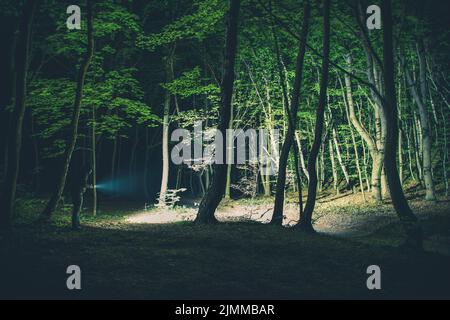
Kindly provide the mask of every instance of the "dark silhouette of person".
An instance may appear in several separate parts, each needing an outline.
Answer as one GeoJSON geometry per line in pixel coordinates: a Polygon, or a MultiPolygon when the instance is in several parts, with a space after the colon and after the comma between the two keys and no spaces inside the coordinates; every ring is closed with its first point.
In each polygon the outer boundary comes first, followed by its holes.
{"type": "Polygon", "coordinates": [[[80,169],[78,173],[74,175],[72,182],[71,189],[71,196],[73,205],[72,214],[72,228],[77,230],[81,228],[80,223],[80,213],[82,208],[83,202],[83,197],[85,192],[87,188],[91,188],[93,187],[88,185],[88,179],[92,172],[92,167],[88,164],[84,164],[80,169]]]}

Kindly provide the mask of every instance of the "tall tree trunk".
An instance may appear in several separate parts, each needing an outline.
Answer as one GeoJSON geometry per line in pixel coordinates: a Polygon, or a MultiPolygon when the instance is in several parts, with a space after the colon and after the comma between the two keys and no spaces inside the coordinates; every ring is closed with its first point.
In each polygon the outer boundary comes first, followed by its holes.
{"type": "MultiPolygon", "coordinates": [[[[352,88],[351,79],[349,75],[345,73],[344,80],[345,78],[346,93],[350,120],[353,125],[358,133],[367,145],[368,146],[370,155],[372,159],[372,165],[371,184],[372,194],[373,198],[377,201],[381,201],[382,198],[381,193],[381,182],[382,160],[383,156],[378,148],[377,144],[371,136],[369,132],[359,120],[356,114],[354,105],[352,88]]],[[[351,55],[347,55],[346,59],[349,66],[351,68],[353,64],[351,55]]]]}
{"type": "Polygon", "coordinates": [[[337,173],[335,160],[333,146],[331,139],[329,139],[329,149],[331,165],[332,172],[333,178],[333,188],[336,194],[339,194],[338,179],[338,175],[337,173]]]}
{"type": "MultiPolygon", "coordinates": [[[[403,105],[402,92],[402,78],[398,78],[398,96],[397,100],[398,104],[398,118],[399,118],[398,122],[399,126],[398,149],[398,157],[399,173],[399,177],[402,184],[403,186],[404,178],[404,159],[403,142],[405,132],[404,131],[404,122],[402,116],[403,112],[402,109],[403,105]]],[[[401,73],[401,66],[400,65],[397,72],[401,73]]]]}
{"type": "Polygon", "coordinates": [[[408,154],[408,161],[411,178],[414,180],[412,181],[417,181],[417,180],[415,176],[413,166],[413,156],[411,151],[413,148],[413,142],[410,141],[412,140],[410,130],[409,131],[408,129],[406,138],[408,154]]]}
{"type": "MultiPolygon", "coordinates": [[[[222,96],[219,117],[219,124],[218,129],[221,133],[223,137],[226,137],[226,130],[229,126],[231,115],[231,108],[235,74],[235,60],[237,48],[238,25],[240,6],[240,0],[230,0],[230,7],[227,19],[227,30],[224,63],[224,69],[222,83],[222,96]]],[[[196,223],[213,223],[218,222],[214,214],[225,192],[227,164],[214,164],[214,173],[206,194],[201,201],[196,219],[196,223]]],[[[226,158],[226,142],[223,145],[222,155],[226,158]]]]}
{"type": "Polygon", "coordinates": [[[143,184],[143,189],[146,201],[150,201],[150,197],[148,185],[148,171],[149,173],[148,165],[150,149],[149,146],[149,128],[145,128],[145,148],[144,163],[143,184]]]}
{"type": "MultiPolygon", "coordinates": [[[[225,155],[227,158],[227,173],[226,180],[225,197],[226,199],[230,199],[231,195],[231,185],[232,171],[232,167],[231,163],[233,158],[233,152],[234,148],[232,143],[230,143],[228,147],[227,154],[225,155]]],[[[234,111],[233,104],[231,104],[230,120],[229,129],[233,129],[233,122],[234,114],[233,116],[234,111]]],[[[227,137],[228,141],[232,141],[233,137],[232,131],[230,131],[227,137]]]]}
{"type": "Polygon", "coordinates": [[[442,166],[444,178],[445,190],[445,195],[448,196],[449,194],[449,189],[448,172],[447,174],[448,168],[447,164],[448,160],[448,143],[447,139],[448,139],[447,119],[444,112],[444,107],[441,105],[440,113],[442,118],[443,124],[443,136],[444,142],[442,148],[442,166]]]}
{"type": "Polygon", "coordinates": [[[299,152],[299,156],[301,168],[308,181],[309,181],[309,173],[308,173],[304,158],[302,150],[301,137],[300,137],[298,132],[296,132],[295,135],[295,137],[299,152]]]}
{"type": "Polygon", "coordinates": [[[24,115],[26,106],[25,101],[26,95],[28,63],[31,44],[31,29],[35,12],[39,1],[37,0],[29,0],[25,3],[23,13],[20,24],[17,45],[15,52],[15,65],[16,69],[15,88],[14,108],[11,120],[12,122],[7,143],[8,156],[7,161],[7,169],[2,192],[0,196],[0,234],[5,234],[5,236],[9,236],[11,232],[11,220],[13,215],[16,193],[17,183],[20,165],[20,157],[22,141],[22,132],[24,115]]]}
{"type": "Polygon", "coordinates": [[[419,41],[418,51],[419,59],[419,78],[421,90],[421,95],[420,95],[414,83],[410,73],[406,66],[403,53],[401,57],[401,61],[409,89],[410,87],[411,94],[418,107],[421,125],[422,149],[422,158],[423,178],[425,185],[426,193],[425,200],[434,201],[436,200],[434,184],[432,173],[432,157],[431,128],[430,126],[427,108],[426,89],[426,77],[425,54],[422,41],[419,41]]]}
{"type": "Polygon", "coordinates": [[[92,175],[92,198],[93,196],[92,203],[92,215],[96,217],[97,211],[97,190],[96,186],[97,174],[97,165],[96,167],[97,159],[96,136],[96,118],[95,107],[93,104],[92,109],[92,116],[91,139],[91,147],[92,175]]]}
{"type": "MultiPolygon", "coordinates": [[[[382,202],[382,177],[381,179],[384,157],[386,117],[383,110],[380,92],[381,92],[380,79],[376,65],[381,65],[381,62],[371,44],[365,28],[364,24],[359,23],[360,27],[359,35],[363,46],[366,59],[366,72],[369,83],[373,86],[370,89],[370,94],[374,102],[373,104],[375,117],[375,124],[376,138],[374,142],[374,148],[370,152],[373,163],[372,167],[371,186],[373,199],[378,202],[382,202]]],[[[362,2],[358,2],[356,14],[358,21],[364,21],[364,11],[362,7],[362,2]]],[[[368,145],[370,150],[372,148],[368,145]]]]}
{"type": "MultiPolygon", "coordinates": [[[[283,94],[285,102],[285,111],[288,116],[288,128],[282,148],[279,163],[279,167],[276,188],[275,202],[271,224],[282,225],[283,221],[284,198],[286,179],[286,168],[289,154],[294,138],[297,122],[297,115],[303,71],[305,51],[309,25],[310,8],[309,1],[305,1],[302,28],[299,42],[296,66],[296,70],[290,108],[287,107],[287,102],[288,96],[286,87],[283,85],[283,94]]],[[[277,56],[281,82],[285,84],[284,73],[282,70],[280,53],[278,47],[278,43],[276,38],[276,34],[274,31],[276,46],[277,56]]]]}
{"type": "Polygon", "coordinates": [[[345,165],[344,161],[343,161],[339,146],[339,143],[337,137],[337,132],[335,128],[333,126],[332,131],[332,137],[336,151],[337,158],[342,171],[344,175],[345,181],[346,179],[346,184],[349,189],[350,186],[350,179],[349,174],[345,165]]]}
{"type": "Polygon", "coordinates": [[[407,245],[416,248],[422,248],[422,230],[417,218],[412,211],[404,194],[398,172],[396,159],[397,155],[398,121],[394,72],[393,39],[392,31],[393,25],[391,4],[391,0],[382,0],[382,7],[384,16],[383,37],[384,86],[385,92],[385,100],[383,104],[386,116],[387,127],[386,138],[385,169],[391,195],[392,202],[407,235],[407,245]]]}
{"type": "Polygon", "coordinates": [[[304,231],[313,232],[314,230],[312,224],[312,215],[315,207],[317,188],[317,179],[316,160],[322,144],[322,136],[324,120],[324,114],[327,101],[327,92],[329,73],[329,62],[330,40],[330,0],[324,0],[323,42],[323,54],[319,99],[316,115],[316,122],[315,127],[314,140],[308,160],[308,170],[310,178],[308,189],[308,193],[307,200],[303,214],[297,227],[304,231]]]}
{"type": "Polygon", "coordinates": [[[373,167],[374,169],[372,173],[373,189],[373,196],[376,201],[383,201],[383,191],[386,190],[386,180],[384,180],[383,169],[385,142],[384,132],[386,124],[386,117],[383,110],[381,104],[376,103],[375,116],[375,124],[376,146],[377,147],[376,160],[374,160],[373,167]]]}
{"type": "Polygon", "coordinates": [[[116,175],[117,160],[118,140],[118,136],[116,132],[116,136],[114,138],[113,142],[113,146],[111,158],[111,162],[110,179],[112,187],[112,193],[114,196],[116,189],[116,185],[115,181],[116,175]]]}
{"type": "Polygon", "coordinates": [[[360,188],[364,201],[366,201],[364,186],[361,167],[360,162],[360,158],[358,148],[354,131],[352,127],[349,110],[349,104],[352,103],[353,112],[354,114],[354,104],[352,90],[350,81],[348,81],[348,87],[346,82],[346,88],[344,91],[344,86],[342,82],[341,77],[338,78],[342,92],[346,116],[348,125],[350,129],[352,143],[355,156],[355,161],[359,180],[360,188]]]}
{"type": "Polygon", "coordinates": [[[418,122],[415,111],[414,113],[413,111],[413,121],[412,126],[413,130],[414,148],[413,147],[416,166],[419,181],[422,186],[424,185],[423,180],[423,173],[421,161],[421,156],[422,151],[420,129],[420,125],[418,122]]]}
{"type": "Polygon", "coordinates": [[[162,170],[161,183],[159,195],[159,206],[165,206],[166,198],[166,194],[168,186],[169,168],[169,152],[168,148],[169,136],[168,138],[169,132],[169,124],[170,94],[167,91],[164,104],[163,126],[162,137],[162,170]]]}
{"type": "MultiPolygon", "coordinates": [[[[166,195],[168,187],[169,175],[169,128],[170,122],[169,122],[171,99],[171,94],[167,89],[165,93],[164,104],[163,124],[162,141],[162,170],[161,183],[159,195],[159,201],[158,205],[164,207],[166,204],[166,195]]],[[[167,82],[172,82],[172,68],[173,60],[174,48],[171,48],[169,54],[165,59],[166,77],[167,82]]]]}
{"type": "Polygon", "coordinates": [[[62,167],[58,175],[59,179],[57,181],[56,187],[40,218],[43,222],[49,220],[54,212],[63,193],[70,164],[73,152],[75,148],[78,136],[78,126],[81,108],[81,103],[85,78],[93,55],[94,49],[93,26],[93,15],[92,2],[91,0],[87,0],[87,29],[88,45],[86,54],[82,62],[78,73],[77,84],[70,127],[70,131],[63,159],[62,167]]]}

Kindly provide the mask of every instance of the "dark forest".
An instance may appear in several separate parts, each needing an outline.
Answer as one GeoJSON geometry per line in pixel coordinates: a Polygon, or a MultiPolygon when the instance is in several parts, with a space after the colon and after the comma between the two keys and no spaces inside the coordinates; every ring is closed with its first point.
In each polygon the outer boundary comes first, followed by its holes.
{"type": "Polygon", "coordinates": [[[0,1],[2,29],[0,119],[0,298],[131,299],[169,299],[450,298],[450,72],[449,1],[359,0],[81,0],[75,3],[62,0],[0,1]],[[82,280],[74,276],[82,269],[82,280]]]}

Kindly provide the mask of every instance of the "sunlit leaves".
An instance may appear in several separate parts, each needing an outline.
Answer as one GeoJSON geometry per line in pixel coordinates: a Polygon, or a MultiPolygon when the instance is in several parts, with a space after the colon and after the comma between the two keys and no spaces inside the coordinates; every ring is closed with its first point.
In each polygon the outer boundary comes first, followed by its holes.
{"type": "Polygon", "coordinates": [[[162,87],[167,90],[174,95],[178,95],[184,98],[187,98],[194,95],[216,95],[220,93],[220,90],[217,85],[213,84],[204,84],[201,77],[199,67],[195,67],[195,68],[189,71],[185,72],[178,78],[169,83],[163,84],[162,83],[162,87]]]}
{"type": "Polygon", "coordinates": [[[183,16],[172,23],[169,24],[164,27],[161,32],[139,37],[137,41],[137,45],[148,50],[152,51],[159,47],[173,43],[181,39],[193,39],[200,40],[204,39],[206,35],[210,34],[217,24],[222,18],[224,14],[226,2],[219,0],[197,0],[193,2],[195,10],[194,13],[183,16]]]}

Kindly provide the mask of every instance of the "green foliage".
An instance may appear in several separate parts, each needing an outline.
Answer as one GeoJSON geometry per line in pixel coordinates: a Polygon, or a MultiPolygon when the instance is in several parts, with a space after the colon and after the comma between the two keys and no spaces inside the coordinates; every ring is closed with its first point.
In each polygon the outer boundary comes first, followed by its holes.
{"type": "Polygon", "coordinates": [[[202,79],[200,73],[201,72],[199,67],[195,67],[194,69],[185,72],[178,78],[169,83],[162,84],[162,87],[167,90],[173,95],[177,95],[183,98],[188,98],[194,95],[206,95],[213,99],[221,92],[217,85],[213,84],[206,84],[202,83],[207,79],[202,79]]]}
{"type": "Polygon", "coordinates": [[[225,10],[225,2],[220,0],[195,0],[193,3],[194,12],[191,14],[187,14],[165,26],[161,32],[146,36],[142,35],[137,39],[137,45],[148,50],[153,51],[159,47],[174,43],[179,40],[184,39],[189,39],[202,40],[214,30],[217,24],[223,17],[225,10]]]}

